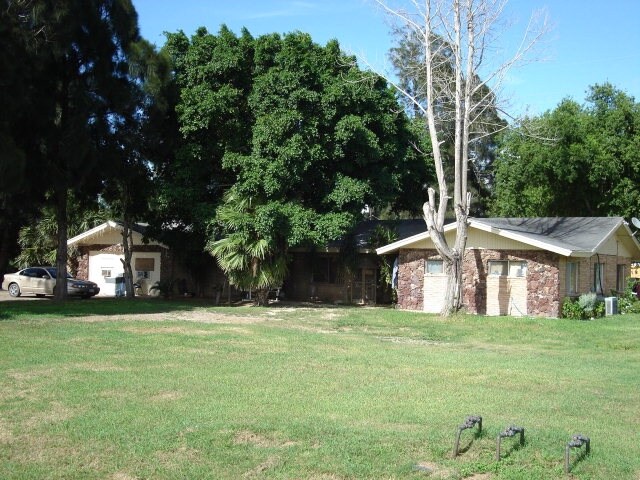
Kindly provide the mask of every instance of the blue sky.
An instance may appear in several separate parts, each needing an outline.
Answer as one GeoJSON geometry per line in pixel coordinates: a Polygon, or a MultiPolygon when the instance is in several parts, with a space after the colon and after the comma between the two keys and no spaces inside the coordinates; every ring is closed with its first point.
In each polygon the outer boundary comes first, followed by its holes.
{"type": "MultiPolygon", "coordinates": [[[[513,70],[503,92],[511,105],[511,110],[516,116],[525,113],[538,114],[555,107],[566,96],[583,103],[589,85],[608,81],[640,100],[640,0],[510,0],[506,17],[515,24],[505,37],[505,48],[511,48],[525,27],[532,11],[546,7],[553,27],[537,57],[542,59],[513,70]]],[[[392,45],[387,18],[372,0],[133,0],[138,16],[142,36],[160,47],[164,44],[163,31],[174,32],[182,29],[189,36],[202,25],[215,34],[223,23],[237,33],[244,26],[255,36],[268,33],[285,33],[297,30],[309,33],[315,42],[324,44],[331,39],[338,39],[343,50],[365,58],[379,70],[384,68],[387,51],[392,45]]]]}

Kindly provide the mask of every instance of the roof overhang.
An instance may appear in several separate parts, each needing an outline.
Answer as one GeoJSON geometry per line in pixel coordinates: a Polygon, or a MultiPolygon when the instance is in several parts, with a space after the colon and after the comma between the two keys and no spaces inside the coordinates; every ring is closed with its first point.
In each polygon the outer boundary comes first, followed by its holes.
{"type": "MultiPolygon", "coordinates": [[[[428,231],[423,232],[392,243],[378,248],[376,250],[377,255],[383,255],[393,253],[403,248],[416,248],[415,244],[431,239],[428,231]]],[[[444,226],[444,231],[445,233],[456,229],[456,223],[451,223],[444,226]]]]}
{"type": "MultiPolygon", "coordinates": [[[[635,248],[640,252],[640,243],[633,235],[626,222],[622,218],[612,226],[608,232],[604,232],[600,241],[592,250],[585,250],[577,248],[571,248],[571,245],[567,245],[561,246],[556,243],[546,241],[538,235],[530,235],[512,230],[498,227],[482,221],[483,219],[469,218],[469,227],[518,242],[533,247],[558,254],[567,257],[590,257],[598,253],[603,246],[622,228],[634,244],[635,248]]],[[[431,238],[427,231],[389,244],[376,249],[377,255],[382,255],[394,253],[402,249],[419,248],[417,244],[431,238]]],[[[445,233],[456,229],[456,223],[450,223],[443,228],[445,233]]]]}
{"type": "MultiPolygon", "coordinates": [[[[97,238],[111,230],[116,230],[122,233],[123,226],[117,222],[110,220],[71,238],[67,240],[67,245],[70,246],[78,245],[91,238],[97,238]]],[[[169,248],[165,245],[156,241],[149,243],[152,245],[156,245],[165,248],[169,248]]],[[[134,232],[138,235],[143,236],[138,232],[134,232]]]]}

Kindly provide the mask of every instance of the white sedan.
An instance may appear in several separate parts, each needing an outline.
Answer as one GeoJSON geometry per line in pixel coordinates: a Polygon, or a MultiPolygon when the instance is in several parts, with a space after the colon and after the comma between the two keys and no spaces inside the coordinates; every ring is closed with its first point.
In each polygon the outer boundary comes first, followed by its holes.
{"type": "MultiPolygon", "coordinates": [[[[29,267],[12,274],[5,274],[4,279],[4,286],[11,297],[18,297],[23,294],[34,294],[39,297],[47,295],[54,295],[56,286],[56,275],[57,271],[55,267],[29,267]]],[[[67,275],[67,294],[70,296],[76,296],[87,298],[98,294],[100,290],[96,283],[72,278],[70,275],[67,275]]]]}

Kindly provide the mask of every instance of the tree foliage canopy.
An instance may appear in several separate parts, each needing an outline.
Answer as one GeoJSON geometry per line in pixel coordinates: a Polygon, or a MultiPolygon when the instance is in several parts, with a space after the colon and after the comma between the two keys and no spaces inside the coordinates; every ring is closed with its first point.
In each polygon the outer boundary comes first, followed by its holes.
{"type": "MultiPolygon", "coordinates": [[[[173,58],[180,97],[176,109],[182,141],[176,160],[183,168],[167,176],[166,198],[178,192],[203,219],[211,220],[224,191],[232,191],[228,198],[241,198],[254,206],[250,209],[240,209],[256,238],[267,243],[271,251],[284,255],[290,246],[323,244],[344,234],[359,216],[364,205],[416,210],[415,199],[429,175],[426,163],[410,146],[412,135],[408,120],[384,80],[355,66],[355,59],[344,55],[335,40],[324,46],[316,45],[308,34],[297,32],[284,35],[273,34],[254,38],[245,30],[238,36],[223,26],[216,36],[202,28],[190,39],[182,33],[169,35],[167,49],[173,58]],[[190,176],[181,181],[180,174],[190,176]]],[[[214,235],[236,235],[238,225],[224,222],[226,207],[217,211],[218,225],[214,235]]]]}
{"type": "Polygon", "coordinates": [[[496,216],[600,216],[617,215],[629,218],[640,214],[640,164],[637,159],[640,146],[640,105],[630,96],[609,84],[592,86],[583,106],[570,99],[563,100],[555,109],[528,120],[521,128],[508,132],[502,140],[496,165],[496,183],[492,211],[496,216]]]}

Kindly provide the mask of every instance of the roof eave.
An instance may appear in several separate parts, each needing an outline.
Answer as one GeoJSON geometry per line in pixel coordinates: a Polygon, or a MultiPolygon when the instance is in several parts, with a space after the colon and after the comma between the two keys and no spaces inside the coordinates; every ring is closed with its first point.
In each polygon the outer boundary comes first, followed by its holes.
{"type": "Polygon", "coordinates": [[[620,217],[615,225],[611,229],[593,249],[593,253],[597,253],[602,245],[604,245],[617,231],[620,227],[620,226],[624,224],[624,219],[620,217]]]}
{"type": "Polygon", "coordinates": [[[117,227],[117,223],[111,220],[109,220],[93,228],[71,238],[67,240],[67,245],[71,246],[85,239],[95,235],[100,232],[110,227],[115,228],[117,227]]]}
{"type": "Polygon", "coordinates": [[[379,255],[389,254],[394,252],[413,243],[429,238],[429,232],[423,232],[392,243],[376,249],[376,253],[379,255]]]}
{"type": "Polygon", "coordinates": [[[470,225],[475,228],[507,238],[532,246],[559,254],[565,256],[575,256],[576,251],[566,248],[564,248],[531,238],[527,236],[513,232],[509,230],[505,230],[485,224],[480,220],[474,219],[470,221],[470,225]]]}

